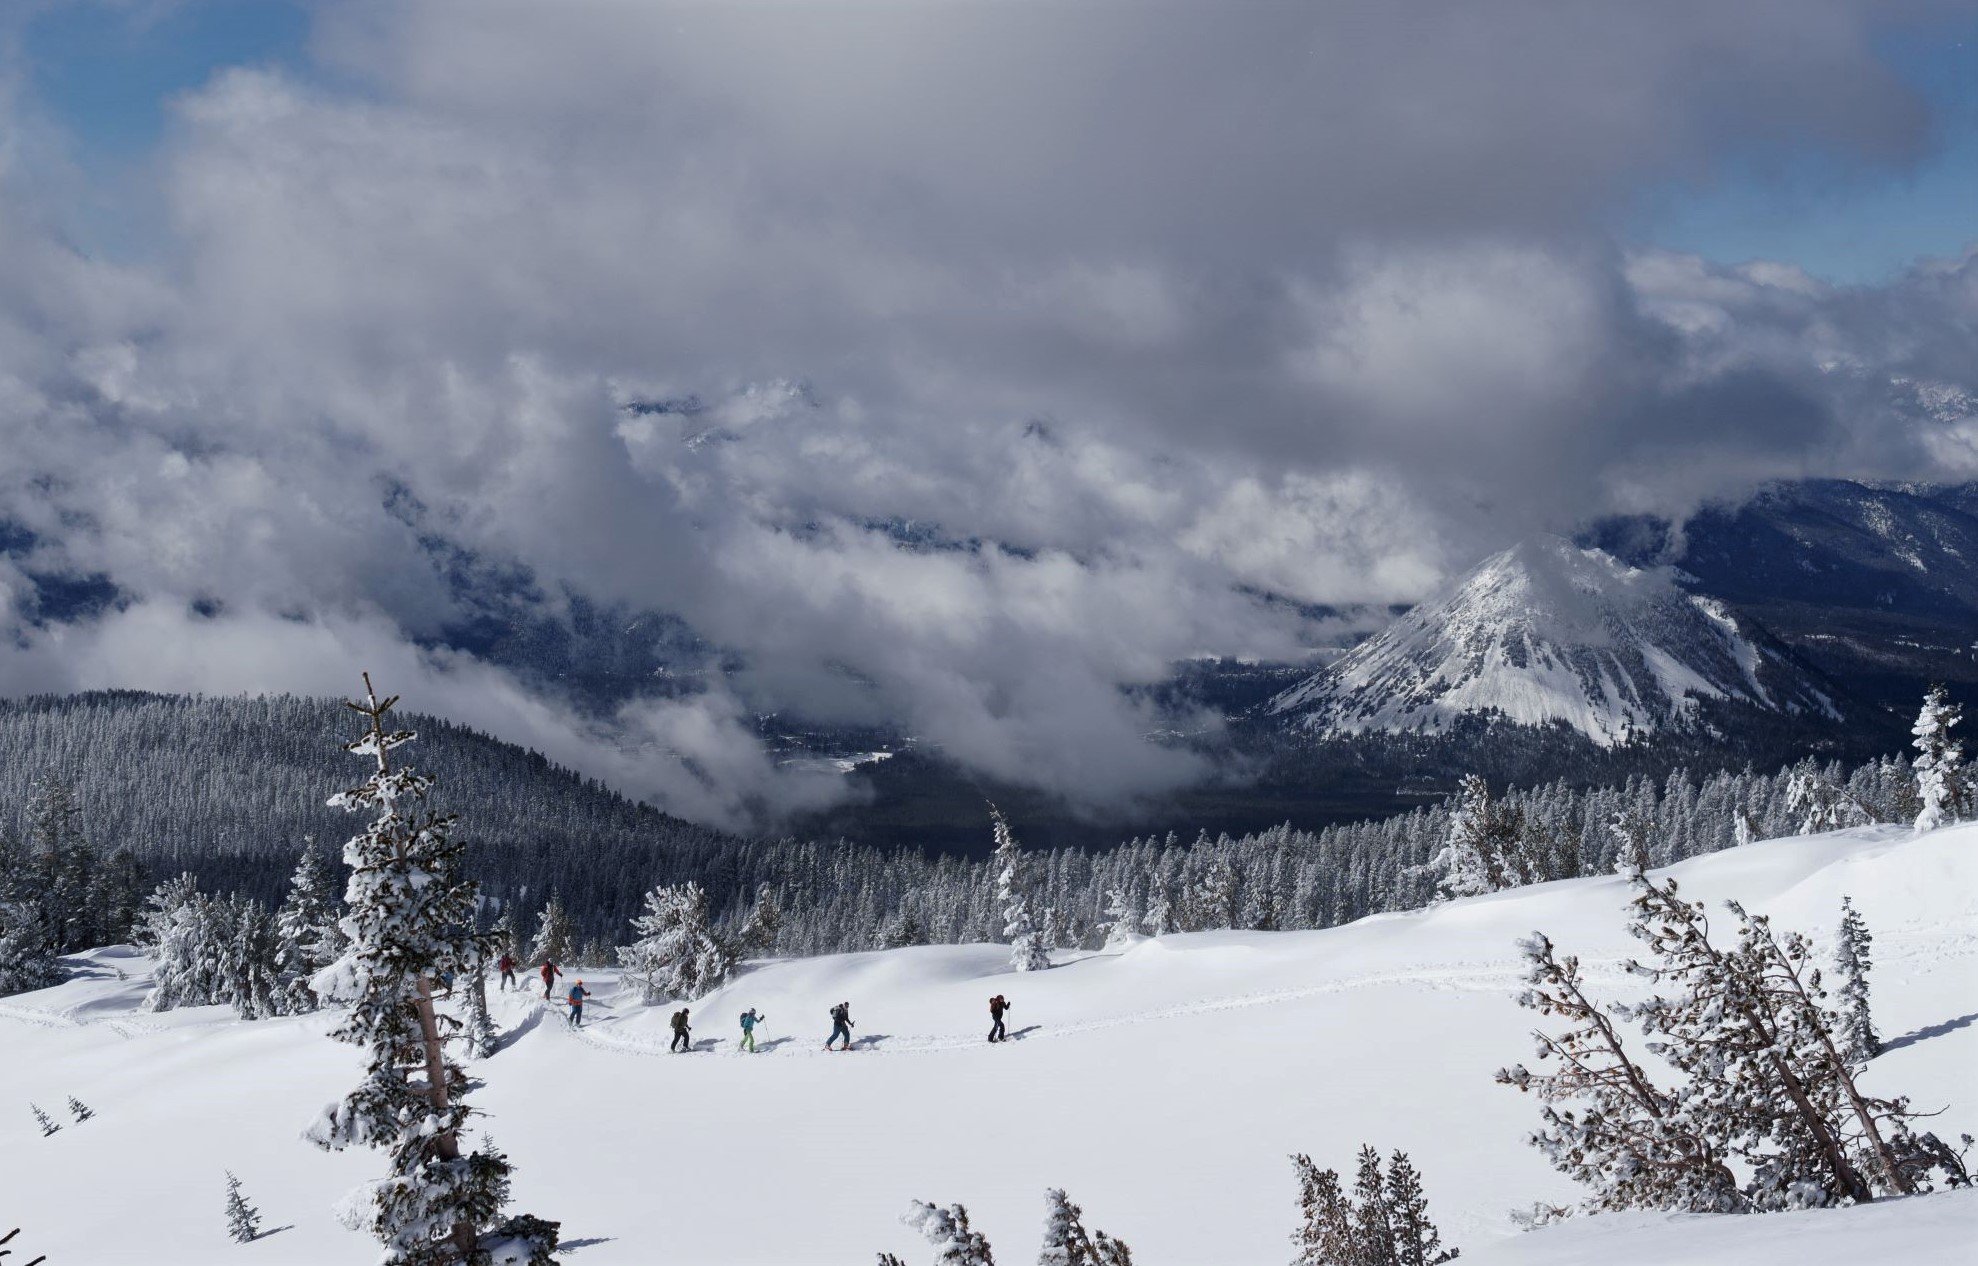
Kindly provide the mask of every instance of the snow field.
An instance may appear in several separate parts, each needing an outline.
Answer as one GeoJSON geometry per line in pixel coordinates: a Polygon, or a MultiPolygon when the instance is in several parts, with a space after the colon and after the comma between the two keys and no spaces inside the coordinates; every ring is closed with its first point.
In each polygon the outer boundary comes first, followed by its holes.
{"type": "MultiPolygon", "coordinates": [[[[1200,933],[1145,941],[1122,953],[1068,956],[1052,972],[1011,974],[1006,946],[943,946],[761,963],[693,1007],[697,1053],[668,1056],[670,1005],[643,1008],[606,973],[579,973],[598,996],[577,1033],[534,992],[490,995],[506,1048],[472,1066],[483,1123],[518,1165],[515,1208],[562,1220],[572,1263],[862,1263],[883,1247],[918,1262],[930,1255],[897,1220],[909,1198],[964,1202],[1007,1263],[1034,1259],[1047,1186],[1065,1186],[1093,1225],[1126,1239],[1146,1266],[1287,1262],[1294,1219],[1291,1151],[1344,1170],[1361,1142],[1412,1153],[1446,1240],[1481,1264],[1956,1261],[1978,1230],[1978,1202],[1965,1192],[1843,1211],[1721,1219],[1612,1216],[1520,1235],[1507,1212],[1576,1194],[1521,1139],[1537,1121],[1534,1102],[1489,1080],[1495,1067],[1529,1057],[1531,1015],[1516,1007],[1517,937],[1542,928],[1612,997],[1640,988],[1623,973],[1625,883],[1599,877],[1521,889],[1313,933],[1200,933]],[[858,1050],[824,1054],[828,1007],[851,1001],[858,1050]],[[766,1016],[756,1057],[736,1053],[737,1013],[752,1005],[766,1016]],[[988,996],[1009,996],[1011,1043],[986,1045],[988,996]]],[[[0,1103],[0,1225],[23,1227],[17,1246],[61,1264],[260,1262],[297,1266],[372,1260],[373,1245],[334,1222],[330,1208],[351,1185],[383,1171],[376,1153],[323,1154],[297,1137],[316,1109],[355,1081],[362,1053],[323,1038],[327,1014],[241,1023],[224,1007],[141,1015],[147,963],[118,949],[84,955],[85,976],[48,991],[0,1000],[0,1057],[15,1104],[0,1103]],[[272,1234],[244,1247],[225,1239],[225,1168],[234,1169],[272,1234]],[[67,1125],[43,1140],[26,1109],[31,1098],[67,1125]],[[99,1114],[77,1126],[61,1108],[73,1093],[99,1114]]],[[[1846,893],[1875,934],[1874,1003],[1890,1051],[1872,1066],[1867,1085],[1952,1109],[1936,1124],[1945,1135],[1978,1127],[1978,825],[1918,837],[1887,827],[1781,840],[1691,860],[1673,868],[1690,897],[1738,899],[1828,943],[1846,893]]]]}

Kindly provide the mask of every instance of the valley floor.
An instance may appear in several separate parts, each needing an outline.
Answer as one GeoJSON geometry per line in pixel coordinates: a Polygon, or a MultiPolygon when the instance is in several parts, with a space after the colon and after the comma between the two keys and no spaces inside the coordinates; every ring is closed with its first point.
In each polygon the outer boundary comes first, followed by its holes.
{"type": "MultiPolygon", "coordinates": [[[[1490,1080],[1495,1067],[1530,1057],[1530,1016],[1512,1004],[1520,973],[1513,941],[1537,927],[1590,962],[1593,982],[1614,997],[1632,992],[1619,878],[1561,882],[1310,933],[1207,933],[1148,940],[1122,953],[1070,956],[1049,973],[1010,974],[1003,946],[930,947],[760,964],[695,1007],[695,1053],[667,1055],[669,1006],[642,1008],[605,972],[586,979],[599,1001],[580,1033],[528,993],[494,997],[506,1047],[473,1067],[486,1127],[519,1165],[515,1208],[562,1221],[572,1263],[864,1264],[881,1248],[921,1262],[931,1255],[897,1219],[910,1197],[965,1203],[1007,1263],[1034,1260],[1047,1186],[1065,1186],[1093,1224],[1127,1240],[1146,1266],[1218,1266],[1289,1261],[1295,1213],[1290,1152],[1346,1169],[1362,1141],[1413,1154],[1444,1237],[1478,1265],[1955,1261],[1978,1234],[1978,1198],[1964,1191],[1849,1210],[1739,1218],[1600,1217],[1521,1235],[1509,1211],[1575,1195],[1523,1141],[1537,1105],[1490,1080]],[[853,1053],[823,1053],[829,1005],[850,1000],[859,1042],[853,1053]],[[735,1016],[752,1005],[767,1017],[757,1056],[735,1052],[735,1016]],[[987,1046],[987,997],[1009,996],[1012,1043],[987,1046]]],[[[327,1015],[243,1023],[221,1008],[141,1014],[149,964],[124,949],[80,956],[80,977],[54,989],[0,1000],[0,1060],[12,1104],[0,1103],[0,1233],[18,1223],[21,1260],[46,1252],[50,1266],[254,1262],[299,1266],[371,1260],[373,1246],[333,1220],[332,1204],[381,1165],[375,1154],[324,1155],[297,1137],[313,1112],[356,1080],[359,1053],[323,1038],[327,1015]],[[225,1237],[222,1169],[237,1172],[272,1233],[245,1247],[225,1237]],[[55,1114],[72,1094],[98,1115],[43,1139],[28,1113],[30,1099],[55,1114]]],[[[1690,896],[1740,899],[1826,941],[1848,893],[1876,934],[1875,1010],[1891,1049],[1871,1067],[1869,1087],[1949,1109],[1938,1132],[1978,1131],[1978,826],[1918,837],[1886,827],[1770,842],[1687,862],[1675,869],[1690,896]]]]}

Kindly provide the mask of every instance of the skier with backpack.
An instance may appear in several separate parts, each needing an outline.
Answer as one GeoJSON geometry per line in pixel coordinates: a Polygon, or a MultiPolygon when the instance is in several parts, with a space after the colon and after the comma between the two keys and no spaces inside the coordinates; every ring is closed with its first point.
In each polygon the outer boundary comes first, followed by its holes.
{"type": "Polygon", "coordinates": [[[851,1031],[853,1024],[849,1012],[849,1002],[841,1002],[831,1009],[830,1016],[833,1022],[833,1029],[825,1045],[826,1050],[832,1049],[832,1043],[842,1038],[844,1044],[840,1049],[849,1051],[851,1044],[851,1031]]]}
{"type": "Polygon", "coordinates": [[[576,980],[568,993],[567,999],[570,1010],[568,1021],[569,1027],[581,1027],[584,1002],[592,994],[584,987],[583,980],[576,980]]]}
{"type": "Polygon", "coordinates": [[[510,953],[503,953],[498,961],[498,966],[500,973],[500,990],[505,991],[512,986],[519,988],[515,974],[516,961],[510,953]]]}
{"type": "Polygon", "coordinates": [[[1003,1015],[1012,1005],[1000,994],[989,999],[989,1010],[992,1017],[992,1027],[987,1040],[992,1043],[1007,1040],[1003,1015]]]}
{"type": "Polygon", "coordinates": [[[739,1042],[739,1049],[753,1053],[757,1051],[753,1033],[756,1026],[762,1023],[763,1019],[753,1007],[741,1014],[740,1021],[742,1036],[739,1042]]]}
{"type": "Polygon", "coordinates": [[[689,1009],[683,1007],[670,1018],[673,1035],[670,1053],[677,1053],[682,1050],[692,1052],[692,1045],[689,1020],[689,1009]]]}
{"type": "Polygon", "coordinates": [[[541,966],[540,971],[544,989],[544,997],[546,1001],[551,997],[554,979],[563,974],[553,960],[545,959],[541,966]]]}

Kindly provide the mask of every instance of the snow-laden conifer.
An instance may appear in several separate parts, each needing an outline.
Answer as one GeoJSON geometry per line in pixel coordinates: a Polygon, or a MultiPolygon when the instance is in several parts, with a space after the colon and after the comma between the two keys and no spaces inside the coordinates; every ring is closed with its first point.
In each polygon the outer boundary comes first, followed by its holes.
{"type": "Polygon", "coordinates": [[[1787,779],[1787,810],[1799,817],[1797,833],[1803,835],[1873,824],[1874,814],[1812,759],[1808,758],[1792,769],[1787,779]]]}
{"type": "Polygon", "coordinates": [[[339,913],[329,866],[312,839],[307,840],[291,877],[289,889],[275,919],[276,969],[286,1014],[300,1014],[315,1010],[320,1003],[308,982],[343,953],[345,939],[337,923],[339,913]]]}
{"type": "Polygon", "coordinates": [[[1630,876],[1648,868],[1651,863],[1651,850],[1650,839],[1652,825],[1639,811],[1629,810],[1616,815],[1610,822],[1610,830],[1615,838],[1616,848],[1614,868],[1616,874],[1630,876]]]}
{"type": "Polygon", "coordinates": [[[490,954],[500,952],[495,949],[498,939],[494,933],[485,933],[478,939],[472,967],[465,980],[466,1015],[464,1033],[469,1050],[478,1058],[487,1058],[498,1050],[501,1040],[487,1006],[486,988],[490,954]]]}
{"type": "Polygon", "coordinates": [[[917,912],[911,906],[902,909],[881,933],[880,948],[893,949],[929,944],[929,935],[917,912]]]}
{"type": "Polygon", "coordinates": [[[574,961],[576,949],[574,935],[568,914],[559,896],[552,894],[539,914],[537,926],[526,961],[538,965],[546,961],[566,966],[574,961]]]}
{"type": "Polygon", "coordinates": [[[31,1102],[30,1109],[40,1128],[44,1137],[49,1136],[60,1130],[62,1126],[37,1105],[31,1102]]]}
{"type": "Polygon", "coordinates": [[[645,913],[632,921],[638,940],[617,952],[628,982],[637,984],[646,1003],[699,998],[722,984],[733,969],[733,958],[712,929],[706,893],[697,882],[690,881],[677,886],[659,886],[646,894],[645,913]]]}
{"type": "Polygon", "coordinates": [[[24,902],[0,900],[0,996],[50,987],[62,981],[66,975],[50,944],[35,910],[24,902]]]}
{"type": "Polygon", "coordinates": [[[1442,1247],[1440,1233],[1429,1218],[1420,1177],[1405,1152],[1395,1151],[1384,1174],[1379,1153],[1369,1144],[1358,1154],[1355,1184],[1350,1196],[1343,1190],[1337,1170],[1319,1170],[1306,1155],[1292,1157],[1299,1183],[1301,1222],[1292,1237],[1299,1250],[1292,1266],[1440,1266],[1461,1256],[1458,1249],[1442,1247]]]}
{"type": "Polygon", "coordinates": [[[781,898],[775,885],[763,883],[758,885],[753,902],[736,937],[736,952],[742,956],[758,956],[774,954],[777,950],[783,921],[781,898]]]}
{"type": "Polygon", "coordinates": [[[1446,898],[1474,896],[1577,871],[1577,853],[1570,868],[1560,867],[1552,874],[1545,862],[1557,841],[1530,836],[1521,810],[1493,799],[1486,781],[1478,774],[1465,775],[1451,809],[1444,845],[1428,865],[1437,877],[1437,895],[1446,898]]]}
{"type": "Polygon", "coordinates": [[[942,1207],[915,1200],[901,1220],[917,1231],[936,1248],[935,1266],[995,1266],[992,1249],[986,1237],[971,1228],[966,1208],[959,1204],[942,1207]]]}
{"type": "Polygon", "coordinates": [[[1592,1212],[1641,1209],[1723,1213],[1741,1210],[1745,1203],[1723,1147],[1683,1113],[1676,1097],[1658,1087],[1629,1051],[1609,1012],[1587,995],[1577,956],[1558,957],[1550,939],[1538,932],[1519,944],[1527,965],[1526,985],[1518,1003],[1565,1026],[1561,1032],[1535,1031],[1538,1071],[1519,1065],[1497,1071],[1496,1080],[1535,1095],[1541,1102],[1542,1128],[1528,1137],[1558,1171],[1592,1190],[1583,1207],[1592,1212]]]}
{"type": "Polygon", "coordinates": [[[259,1212],[242,1194],[240,1180],[230,1171],[226,1171],[227,1194],[225,1210],[230,1237],[237,1242],[244,1243],[253,1241],[259,1234],[259,1212]]]}
{"type": "Polygon", "coordinates": [[[467,1080],[444,1046],[459,1022],[437,1012],[432,997],[434,978],[471,969],[476,886],[458,875],[464,847],[452,838],[453,818],[426,805],[431,779],[392,762],[391,753],[415,737],[386,727],[396,697],[379,700],[366,674],[364,701],[348,705],[365,718],[365,733],[345,749],[374,767],[364,785],[331,797],[331,806],[375,816],[344,848],[349,871],[342,929],[350,940],[345,955],[312,982],[317,993],[352,1001],[349,1015],[330,1035],[368,1050],[371,1062],[363,1079],[342,1101],[328,1106],[307,1133],[312,1142],[330,1149],[373,1145],[389,1152],[389,1172],[357,1201],[369,1210],[359,1215],[383,1245],[386,1266],[433,1266],[468,1262],[477,1251],[480,1231],[494,1223],[508,1192],[510,1167],[506,1157],[486,1146],[469,1154],[463,1149],[467,1080]]]}
{"type": "Polygon", "coordinates": [[[1913,762],[1920,808],[1914,827],[1920,833],[1959,820],[1969,809],[1968,773],[1964,766],[1961,744],[1950,733],[1962,718],[1961,708],[1949,700],[1942,683],[1931,685],[1912,731],[1918,754],[1913,762]]]}
{"type": "Polygon", "coordinates": [[[1100,1231],[1088,1231],[1082,1220],[1082,1209],[1069,1200],[1064,1190],[1053,1188],[1046,1191],[1047,1213],[1043,1243],[1038,1260],[1039,1266],[1133,1266],[1129,1246],[1100,1231]]]}
{"type": "Polygon", "coordinates": [[[1003,814],[992,804],[990,808],[995,846],[992,865],[996,875],[997,897],[1003,908],[1005,940],[1012,946],[1011,964],[1018,971],[1043,970],[1051,966],[1044,935],[1033,917],[1027,871],[1021,850],[1003,814]]]}
{"type": "Polygon", "coordinates": [[[143,1010],[155,1012],[227,1002],[232,999],[229,964],[233,954],[231,921],[225,905],[198,891],[191,875],[185,874],[163,884],[150,897],[144,923],[155,941],[156,964],[152,988],[142,1003],[143,1010]]]}
{"type": "Polygon", "coordinates": [[[1852,1061],[1864,1063],[1881,1052],[1882,1042],[1873,1025],[1869,999],[1869,974],[1872,967],[1872,938],[1868,928],[1849,898],[1844,896],[1836,950],[1836,975],[1839,981],[1837,992],[1844,1054],[1852,1061]]]}
{"type": "Polygon", "coordinates": [[[239,898],[227,903],[220,929],[227,935],[222,950],[222,988],[242,1019],[253,1020],[285,1013],[286,995],[278,970],[278,950],[274,921],[265,907],[253,899],[239,898]]]}
{"type": "Polygon", "coordinates": [[[1126,892],[1120,888],[1114,888],[1109,891],[1105,910],[1106,948],[1115,950],[1129,947],[1139,939],[1138,927],[1141,921],[1126,892]]]}
{"type": "Polygon", "coordinates": [[[68,1096],[67,1105],[76,1122],[81,1123],[90,1119],[95,1115],[94,1111],[74,1096],[68,1096]]]}

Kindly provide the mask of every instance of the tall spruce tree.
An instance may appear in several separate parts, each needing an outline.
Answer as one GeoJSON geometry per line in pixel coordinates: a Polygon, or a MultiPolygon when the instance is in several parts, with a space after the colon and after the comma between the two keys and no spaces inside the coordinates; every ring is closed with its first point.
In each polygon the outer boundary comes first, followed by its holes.
{"type": "Polygon", "coordinates": [[[1962,746],[1950,733],[1962,719],[1961,707],[1949,701],[1945,687],[1940,683],[1931,685],[1913,728],[1914,745],[1918,752],[1913,764],[1920,809],[1914,827],[1920,833],[1960,819],[1968,809],[1968,775],[1963,762],[1962,746]]]}
{"type": "Polygon", "coordinates": [[[331,806],[375,816],[346,846],[343,859],[350,869],[342,927],[350,941],[344,957],[316,978],[317,991],[352,998],[350,1015],[329,1035],[369,1051],[370,1063],[363,1080],[341,1101],[328,1106],[307,1133],[310,1140],[330,1150],[362,1145],[383,1148],[389,1155],[389,1174],[369,1188],[369,1228],[386,1248],[381,1260],[389,1266],[457,1266],[471,1261],[508,1195],[510,1166],[505,1156],[488,1147],[468,1153],[462,1144],[468,1117],[466,1076],[446,1052],[446,1040],[461,1026],[433,1004],[433,982],[438,976],[471,970],[476,886],[459,875],[464,846],[452,837],[453,818],[427,806],[432,779],[393,763],[391,754],[416,736],[386,726],[397,697],[379,699],[366,673],[364,700],[347,705],[364,718],[365,731],[345,749],[373,766],[363,785],[330,798],[331,806]]]}
{"type": "Polygon", "coordinates": [[[576,951],[575,939],[569,916],[560,896],[552,894],[539,914],[536,932],[532,940],[527,961],[533,964],[552,962],[562,965],[573,963],[576,951]]]}
{"type": "Polygon", "coordinates": [[[1100,1231],[1088,1231],[1084,1225],[1082,1209],[1069,1200],[1064,1190],[1053,1188],[1046,1191],[1047,1212],[1044,1239],[1038,1260],[1039,1266],[1133,1266],[1129,1246],[1100,1231]]]}
{"type": "Polygon", "coordinates": [[[1869,974],[1872,967],[1872,938],[1868,928],[1849,898],[1844,896],[1836,950],[1836,971],[1844,1052],[1851,1061],[1865,1062],[1882,1052],[1882,1042],[1872,1022],[1869,997],[1869,974]]]}
{"type": "Polygon", "coordinates": [[[287,1013],[302,1014],[316,1009],[319,1002],[309,983],[313,977],[341,956],[346,940],[337,924],[339,913],[329,866],[310,837],[292,873],[288,893],[276,917],[276,969],[287,1013]]]}
{"type": "Polygon", "coordinates": [[[997,896],[1003,907],[1004,923],[1003,933],[1012,950],[1011,963],[1015,970],[1022,972],[1047,969],[1051,966],[1046,939],[1031,910],[1031,893],[1023,854],[1004,815],[992,804],[990,808],[995,849],[992,861],[996,876],[997,896]]]}

